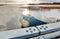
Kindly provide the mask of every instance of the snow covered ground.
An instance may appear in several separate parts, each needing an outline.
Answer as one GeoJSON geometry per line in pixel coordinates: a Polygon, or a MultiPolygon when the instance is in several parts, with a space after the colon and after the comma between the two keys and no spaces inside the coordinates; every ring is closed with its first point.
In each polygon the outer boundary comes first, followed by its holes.
{"type": "MultiPolygon", "coordinates": [[[[30,13],[31,17],[29,17],[28,16],[23,19],[22,19],[23,18],[22,12],[24,12],[24,11],[22,11],[22,9],[21,8],[19,8],[19,5],[4,5],[4,6],[0,6],[0,31],[4,31],[4,30],[18,29],[18,28],[21,28],[23,26],[27,27],[27,26],[32,25],[34,24],[35,25],[35,21],[37,19],[38,20],[38,26],[40,21],[41,22],[42,20],[43,22],[52,23],[52,22],[55,22],[57,19],[60,19],[60,9],[53,9],[53,10],[44,10],[44,9],[43,10],[37,10],[37,11],[35,11],[33,10],[32,12],[31,10],[29,12],[30,13]],[[27,19],[30,21],[28,22],[27,19]],[[27,17],[28,17],[28,18],[27,17]],[[27,19],[26,18],[27,18],[27,19]],[[26,19],[26,20],[25,19],[26,19]],[[22,21],[22,22],[21,21],[22,21]],[[34,22],[33,22],[34,21],[34,22]]],[[[37,22],[37,21],[36,21],[37,22]]]]}

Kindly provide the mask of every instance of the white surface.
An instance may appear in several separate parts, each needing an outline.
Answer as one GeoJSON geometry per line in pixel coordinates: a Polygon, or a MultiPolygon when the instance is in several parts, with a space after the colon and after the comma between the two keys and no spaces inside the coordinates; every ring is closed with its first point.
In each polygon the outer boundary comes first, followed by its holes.
{"type": "Polygon", "coordinates": [[[7,31],[0,32],[0,39],[7,39],[17,37],[27,35],[36,33],[40,32],[34,27],[30,27],[28,28],[23,28],[25,29],[21,28],[23,29],[18,29],[7,31]],[[32,33],[29,31],[34,31],[32,33]],[[28,29],[32,28],[31,29],[31,30],[28,29]],[[33,30],[34,28],[35,30],[36,31],[33,30]],[[28,32],[25,31],[28,30],[28,32]]]}
{"type": "Polygon", "coordinates": [[[40,39],[44,38],[45,39],[53,38],[59,36],[60,36],[60,31],[59,31],[52,33],[40,36],[40,39]]]}
{"type": "Polygon", "coordinates": [[[60,36],[60,31],[56,31],[58,32],[50,33],[43,35],[31,38],[29,39],[48,39],[53,38],[59,36],[60,36]]]}
{"type": "Polygon", "coordinates": [[[60,22],[55,23],[48,24],[37,26],[37,27],[41,32],[50,30],[58,28],[60,28],[60,22]],[[48,28],[46,28],[47,25],[48,28]],[[47,30],[44,29],[45,27],[46,29],[47,30]],[[40,28],[41,28],[41,29],[40,30],[40,28]]]}

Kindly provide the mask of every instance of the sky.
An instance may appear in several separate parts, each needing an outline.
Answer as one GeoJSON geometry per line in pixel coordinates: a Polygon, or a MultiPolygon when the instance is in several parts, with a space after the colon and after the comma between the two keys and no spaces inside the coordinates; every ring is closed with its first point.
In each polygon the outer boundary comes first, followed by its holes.
{"type": "Polygon", "coordinates": [[[41,3],[45,2],[49,3],[56,2],[60,2],[60,0],[0,0],[0,2],[12,2],[23,3],[35,3],[40,2],[41,3]]]}

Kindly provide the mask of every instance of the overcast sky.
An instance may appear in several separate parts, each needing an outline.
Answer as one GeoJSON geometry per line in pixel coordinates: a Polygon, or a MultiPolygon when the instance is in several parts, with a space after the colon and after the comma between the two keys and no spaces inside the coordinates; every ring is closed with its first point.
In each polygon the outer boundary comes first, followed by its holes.
{"type": "Polygon", "coordinates": [[[44,2],[49,2],[47,3],[56,2],[60,2],[60,0],[0,0],[0,4],[2,2],[12,2],[13,1],[19,3],[26,3],[37,2],[41,2],[39,3],[44,2]]]}

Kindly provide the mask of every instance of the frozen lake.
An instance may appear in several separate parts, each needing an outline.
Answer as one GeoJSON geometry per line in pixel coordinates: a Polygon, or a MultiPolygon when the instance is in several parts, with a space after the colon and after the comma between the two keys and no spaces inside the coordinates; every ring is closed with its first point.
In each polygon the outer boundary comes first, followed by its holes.
{"type": "MultiPolygon", "coordinates": [[[[22,27],[22,23],[20,21],[22,19],[23,16],[22,12],[24,12],[23,9],[19,8],[19,5],[5,5],[5,6],[0,6],[0,29],[2,32],[3,30],[17,29],[17,28],[21,28],[22,27]]],[[[29,12],[31,16],[31,17],[28,17],[29,16],[26,17],[22,20],[23,21],[23,25],[29,26],[29,24],[32,26],[32,25],[35,25],[35,23],[37,23],[36,25],[38,24],[39,25],[40,23],[39,22],[43,21],[44,22],[50,23],[50,22],[55,22],[57,19],[60,19],[60,9],[53,9],[53,10],[44,10],[44,9],[41,9],[41,10],[31,10],[29,12]],[[25,22],[23,20],[26,19],[25,22]],[[28,20],[31,20],[28,22],[28,20]],[[26,18],[28,18],[26,19],[26,18]],[[27,19],[29,19],[27,20],[27,19]],[[37,20],[36,19],[37,19],[37,20]],[[36,21],[35,21],[36,20],[36,21]],[[52,21],[51,20],[52,20],[52,21]],[[38,22],[38,23],[37,23],[38,22]]]]}

